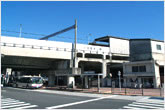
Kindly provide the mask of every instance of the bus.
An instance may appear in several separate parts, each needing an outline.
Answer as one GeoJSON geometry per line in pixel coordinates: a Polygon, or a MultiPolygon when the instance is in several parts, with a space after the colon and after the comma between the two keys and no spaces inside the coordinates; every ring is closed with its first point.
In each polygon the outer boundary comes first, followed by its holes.
{"type": "Polygon", "coordinates": [[[41,88],[43,85],[43,81],[42,77],[38,76],[21,76],[19,77],[14,79],[13,83],[13,87],[28,88],[41,88]]]}

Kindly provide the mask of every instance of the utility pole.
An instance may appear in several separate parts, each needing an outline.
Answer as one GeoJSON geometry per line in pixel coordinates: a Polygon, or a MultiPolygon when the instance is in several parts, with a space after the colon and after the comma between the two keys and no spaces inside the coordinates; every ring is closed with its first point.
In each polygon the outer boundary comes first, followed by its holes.
{"type": "Polygon", "coordinates": [[[75,20],[75,43],[74,47],[75,45],[74,50],[74,66],[76,69],[76,60],[77,54],[76,50],[77,38],[77,20],[75,20]]]}
{"type": "Polygon", "coordinates": [[[20,33],[19,37],[21,38],[22,28],[22,24],[20,24],[20,33]]]}

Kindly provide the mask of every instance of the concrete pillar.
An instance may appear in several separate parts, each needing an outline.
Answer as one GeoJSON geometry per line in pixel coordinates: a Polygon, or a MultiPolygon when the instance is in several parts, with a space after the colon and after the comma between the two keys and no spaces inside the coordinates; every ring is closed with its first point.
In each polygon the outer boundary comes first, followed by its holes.
{"type": "Polygon", "coordinates": [[[48,86],[55,86],[55,75],[53,74],[49,74],[48,79],[48,86]]]}
{"type": "Polygon", "coordinates": [[[138,78],[138,82],[139,88],[142,88],[142,82],[141,78],[138,78]]]}
{"type": "Polygon", "coordinates": [[[75,68],[79,68],[78,67],[79,62],[76,57],[75,62],[75,68]]]}
{"type": "Polygon", "coordinates": [[[106,61],[103,61],[102,64],[102,68],[103,78],[105,78],[107,74],[107,68],[106,61]]]}
{"type": "Polygon", "coordinates": [[[85,58],[85,53],[82,53],[82,58],[85,58]]]}
{"type": "Polygon", "coordinates": [[[88,76],[85,76],[85,88],[88,88],[88,76]]]}
{"type": "Polygon", "coordinates": [[[104,83],[106,83],[106,79],[105,78],[107,74],[107,68],[106,61],[103,61],[102,64],[102,75],[103,73],[102,80],[102,85],[103,87],[107,84],[104,83]]]}
{"type": "Polygon", "coordinates": [[[67,86],[70,88],[75,88],[75,78],[72,76],[68,76],[67,86]]]}
{"type": "Polygon", "coordinates": [[[159,66],[154,62],[153,64],[154,68],[155,76],[153,80],[154,84],[154,88],[159,88],[160,86],[160,79],[159,66]]]}

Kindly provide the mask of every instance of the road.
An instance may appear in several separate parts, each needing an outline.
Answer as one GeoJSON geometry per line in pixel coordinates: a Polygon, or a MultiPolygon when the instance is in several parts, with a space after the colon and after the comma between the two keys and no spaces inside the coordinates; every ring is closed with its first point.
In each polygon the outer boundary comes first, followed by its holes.
{"type": "Polygon", "coordinates": [[[4,109],[111,109],[136,108],[153,108],[163,108],[164,106],[163,102],[163,98],[158,98],[138,96],[130,96],[110,95],[103,95],[84,93],[73,92],[69,92],[50,90],[35,90],[16,88],[7,87],[2,89],[1,92],[1,108],[4,109]]]}

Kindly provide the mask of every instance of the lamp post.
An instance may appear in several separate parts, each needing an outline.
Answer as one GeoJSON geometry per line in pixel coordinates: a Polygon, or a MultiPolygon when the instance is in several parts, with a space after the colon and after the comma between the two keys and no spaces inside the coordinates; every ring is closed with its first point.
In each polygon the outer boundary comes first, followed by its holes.
{"type": "Polygon", "coordinates": [[[119,81],[119,85],[120,91],[121,93],[121,80],[120,79],[121,73],[122,72],[118,71],[119,81]]]}

